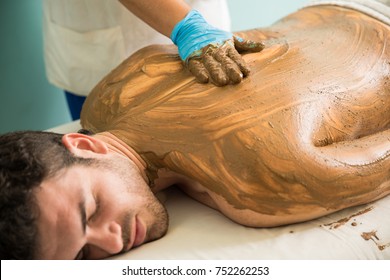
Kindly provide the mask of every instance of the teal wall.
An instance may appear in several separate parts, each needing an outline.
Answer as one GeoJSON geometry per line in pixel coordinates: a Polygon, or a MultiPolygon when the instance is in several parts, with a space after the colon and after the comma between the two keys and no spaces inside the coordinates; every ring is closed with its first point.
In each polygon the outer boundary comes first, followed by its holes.
{"type": "Polygon", "coordinates": [[[243,30],[270,25],[284,16],[295,11],[309,2],[309,0],[227,0],[232,21],[232,27],[233,31],[243,30]]]}
{"type": "MultiPolygon", "coordinates": [[[[36,130],[42,130],[71,121],[62,90],[56,88],[48,83],[45,76],[43,57],[42,30],[41,20],[42,16],[42,0],[1,0],[0,7],[0,133],[17,130],[31,129],[36,130]]],[[[253,0],[228,0],[232,21],[232,27],[234,31],[269,25],[278,19],[301,6],[307,0],[277,0],[269,1],[263,0],[259,1],[253,0]]]]}
{"type": "Polygon", "coordinates": [[[0,5],[0,115],[0,133],[16,130],[34,129],[41,130],[70,121],[70,116],[67,109],[64,96],[60,94],[60,90],[48,84],[45,76],[42,49],[42,26],[41,22],[42,12],[42,5],[41,0],[1,0],[0,5]]]}

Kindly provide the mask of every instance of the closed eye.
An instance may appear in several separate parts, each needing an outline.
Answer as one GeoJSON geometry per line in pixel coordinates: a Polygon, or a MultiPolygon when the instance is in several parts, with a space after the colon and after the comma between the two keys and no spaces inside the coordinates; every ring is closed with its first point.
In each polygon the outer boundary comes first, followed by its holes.
{"type": "Polygon", "coordinates": [[[95,210],[92,215],[88,218],[88,222],[93,222],[96,218],[98,215],[100,211],[101,207],[100,201],[97,196],[94,196],[95,204],[95,210]]]}

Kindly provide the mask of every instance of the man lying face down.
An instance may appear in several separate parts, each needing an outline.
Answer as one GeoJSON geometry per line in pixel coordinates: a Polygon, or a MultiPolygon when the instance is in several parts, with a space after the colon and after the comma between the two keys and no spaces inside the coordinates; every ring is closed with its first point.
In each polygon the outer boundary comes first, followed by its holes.
{"type": "Polygon", "coordinates": [[[73,259],[78,258],[103,258],[120,253],[163,236],[168,228],[168,212],[154,195],[168,186],[177,185],[191,197],[219,211],[235,222],[249,227],[271,227],[310,220],[342,209],[376,200],[390,194],[390,27],[383,22],[357,10],[337,6],[321,5],[303,8],[269,27],[240,33],[242,37],[263,41],[267,47],[261,52],[244,55],[244,59],[253,72],[238,85],[223,87],[200,84],[182,67],[175,50],[169,46],[152,46],[141,50],[122,63],[95,87],[84,105],[81,120],[82,127],[94,134],[71,133],[64,135],[45,132],[17,132],[4,135],[0,137],[1,189],[1,258],[73,259]]]}

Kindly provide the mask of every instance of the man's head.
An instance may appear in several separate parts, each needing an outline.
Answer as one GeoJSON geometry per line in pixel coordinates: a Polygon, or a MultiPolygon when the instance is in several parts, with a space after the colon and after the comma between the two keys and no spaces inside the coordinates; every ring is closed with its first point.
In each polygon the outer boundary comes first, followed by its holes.
{"type": "Polygon", "coordinates": [[[77,134],[62,135],[44,132],[18,132],[0,136],[0,245],[1,259],[38,259],[102,258],[128,250],[133,247],[158,238],[164,235],[167,229],[167,214],[165,209],[152,193],[132,161],[109,150],[106,144],[92,136],[77,134]]]}

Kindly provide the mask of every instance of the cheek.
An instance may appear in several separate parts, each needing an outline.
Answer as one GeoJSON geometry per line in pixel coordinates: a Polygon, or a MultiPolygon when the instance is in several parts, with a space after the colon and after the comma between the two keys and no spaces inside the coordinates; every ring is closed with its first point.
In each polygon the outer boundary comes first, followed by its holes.
{"type": "Polygon", "coordinates": [[[108,173],[100,183],[100,190],[99,194],[101,205],[102,207],[104,203],[104,210],[110,213],[122,215],[125,212],[133,211],[138,212],[147,206],[154,196],[146,182],[137,174],[130,170],[123,170],[119,167],[114,171],[108,173]]]}
{"type": "Polygon", "coordinates": [[[103,215],[103,211],[107,216],[110,215],[112,216],[117,215],[122,215],[125,213],[137,211],[140,209],[145,208],[147,201],[145,194],[137,192],[130,192],[126,189],[121,188],[121,189],[112,190],[111,192],[103,194],[100,202],[100,206],[102,210],[103,215]]]}

